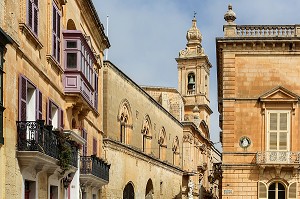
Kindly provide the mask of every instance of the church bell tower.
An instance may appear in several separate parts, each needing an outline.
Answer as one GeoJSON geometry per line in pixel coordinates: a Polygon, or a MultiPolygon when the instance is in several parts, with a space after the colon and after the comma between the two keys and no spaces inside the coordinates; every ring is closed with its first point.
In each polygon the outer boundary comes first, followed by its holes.
{"type": "Polygon", "coordinates": [[[211,64],[209,61],[208,57],[204,52],[204,50],[201,44],[202,40],[202,35],[200,31],[197,27],[197,21],[194,15],[194,19],[192,21],[192,26],[187,32],[186,37],[187,41],[186,48],[178,53],[180,57],[176,58],[178,69],[178,88],[185,101],[185,108],[184,121],[190,121],[195,122],[196,125],[199,126],[200,122],[204,121],[209,127],[209,118],[212,111],[209,105],[210,102],[209,97],[209,80],[211,64]]]}

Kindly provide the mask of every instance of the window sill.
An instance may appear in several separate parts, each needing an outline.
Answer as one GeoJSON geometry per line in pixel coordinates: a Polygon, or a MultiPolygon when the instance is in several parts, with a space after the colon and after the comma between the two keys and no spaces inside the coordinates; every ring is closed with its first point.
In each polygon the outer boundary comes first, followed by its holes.
{"type": "Polygon", "coordinates": [[[53,66],[54,66],[56,70],[62,74],[64,72],[60,65],[55,59],[53,56],[48,54],[47,56],[46,54],[47,61],[53,66]]]}
{"type": "Polygon", "coordinates": [[[24,23],[19,23],[19,26],[22,33],[35,45],[38,50],[42,49],[43,47],[42,43],[39,40],[29,27],[24,23]]]}

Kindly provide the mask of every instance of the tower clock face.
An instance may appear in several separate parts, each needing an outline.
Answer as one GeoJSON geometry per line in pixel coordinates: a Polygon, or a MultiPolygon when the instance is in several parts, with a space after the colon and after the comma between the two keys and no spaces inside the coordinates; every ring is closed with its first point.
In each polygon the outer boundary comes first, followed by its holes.
{"type": "Polygon", "coordinates": [[[239,143],[242,148],[246,148],[250,146],[251,142],[250,138],[249,138],[245,136],[243,137],[241,137],[239,143]]]}

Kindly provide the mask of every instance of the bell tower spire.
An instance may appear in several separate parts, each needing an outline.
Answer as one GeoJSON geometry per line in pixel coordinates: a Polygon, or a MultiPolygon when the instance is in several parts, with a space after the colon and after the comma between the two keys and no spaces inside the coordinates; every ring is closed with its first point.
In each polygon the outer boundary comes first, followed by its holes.
{"type": "Polygon", "coordinates": [[[180,51],[178,58],[176,58],[178,70],[178,89],[181,94],[185,100],[185,121],[195,121],[194,118],[200,118],[194,123],[198,126],[200,125],[196,123],[199,123],[204,120],[209,126],[209,117],[212,112],[209,105],[210,102],[209,97],[209,79],[211,64],[209,61],[208,57],[205,53],[201,43],[202,41],[202,35],[200,31],[197,27],[196,13],[194,11],[194,16],[191,28],[187,31],[186,36],[187,41],[185,49],[180,51]]]}

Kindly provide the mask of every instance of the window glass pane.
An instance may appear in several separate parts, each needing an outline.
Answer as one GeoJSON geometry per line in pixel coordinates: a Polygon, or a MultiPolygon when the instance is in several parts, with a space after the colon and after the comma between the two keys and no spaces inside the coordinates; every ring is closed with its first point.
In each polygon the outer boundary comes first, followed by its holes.
{"type": "Polygon", "coordinates": [[[77,41],[67,41],[67,48],[77,48],[77,41]]]}
{"type": "Polygon", "coordinates": [[[270,113],[270,130],[277,130],[277,113],[270,113]]]}
{"type": "Polygon", "coordinates": [[[279,150],[286,150],[287,148],[287,133],[285,132],[280,132],[279,143],[279,150]]]}
{"type": "Polygon", "coordinates": [[[77,53],[67,53],[67,68],[76,68],[77,66],[77,53]]]}
{"type": "Polygon", "coordinates": [[[270,150],[277,150],[277,133],[276,132],[272,132],[271,134],[270,132],[270,150]]]}
{"type": "Polygon", "coordinates": [[[287,113],[280,113],[280,130],[287,130],[287,113]]]}

